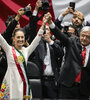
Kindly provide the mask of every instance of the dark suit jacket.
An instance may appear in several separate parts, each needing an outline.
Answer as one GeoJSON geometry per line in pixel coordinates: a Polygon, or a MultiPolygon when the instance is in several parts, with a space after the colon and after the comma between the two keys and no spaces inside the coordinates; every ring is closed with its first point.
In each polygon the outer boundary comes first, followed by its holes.
{"type": "Polygon", "coordinates": [[[81,54],[82,50],[82,48],[80,42],[79,37],[75,37],[75,36],[69,38],[64,34],[61,32],[60,31],[57,27],[54,27],[56,28],[51,30],[56,37],[56,38],[60,40],[66,48],[66,52],[64,65],[61,67],[60,78],[60,83],[68,87],[70,87],[74,84],[76,76],[77,76],[80,71],[82,71],[81,78],[81,89],[82,89],[84,94],[88,95],[88,94],[90,90],[89,87],[90,89],[90,54],[89,57],[88,63],[86,67],[83,67],[83,59],[81,54]],[[87,75],[87,79],[86,77],[87,75]],[[84,89],[85,87],[85,91],[84,89]]]}
{"type": "Polygon", "coordinates": [[[62,24],[61,26],[62,21],[60,21],[59,22],[58,17],[54,22],[57,27],[61,30],[63,28],[62,24]]]}
{"type": "Polygon", "coordinates": [[[0,87],[1,89],[1,85],[5,74],[7,69],[7,63],[5,54],[4,53],[0,55],[0,87]]]}
{"type": "MultiPolygon", "coordinates": [[[[49,45],[50,50],[50,54],[51,62],[52,67],[56,81],[58,80],[59,74],[59,70],[60,68],[58,66],[58,62],[57,64],[58,58],[62,59],[62,57],[64,53],[63,54],[63,49],[61,48],[60,47],[58,44],[54,43],[53,45],[49,45]]],[[[42,39],[44,38],[42,38],[39,44],[34,53],[35,53],[35,57],[36,57],[35,63],[37,64],[39,68],[41,73],[41,78],[43,75],[43,70],[44,72],[43,67],[44,62],[43,64],[45,56],[46,55],[45,50],[46,49],[44,45],[47,43],[42,39]]]]}

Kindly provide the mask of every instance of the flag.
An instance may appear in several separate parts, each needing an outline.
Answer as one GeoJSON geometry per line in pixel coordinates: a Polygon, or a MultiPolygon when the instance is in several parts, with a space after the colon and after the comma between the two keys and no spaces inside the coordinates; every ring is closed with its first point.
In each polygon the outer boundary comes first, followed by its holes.
{"type": "MultiPolygon", "coordinates": [[[[48,0],[49,2],[50,7],[48,11],[52,14],[53,20],[53,21],[63,12],[64,12],[69,5],[69,2],[75,2],[76,5],[75,6],[77,10],[81,11],[84,15],[86,20],[90,21],[90,15],[89,11],[90,7],[90,0],[48,0]]],[[[18,10],[21,8],[23,8],[29,4],[31,4],[32,8],[32,12],[34,8],[37,0],[0,0],[0,33],[4,31],[6,28],[5,24],[5,20],[6,20],[8,16],[13,15],[13,14],[16,15],[18,10]]],[[[29,18],[24,15],[20,20],[20,23],[22,27],[29,23],[29,18]]],[[[68,16],[65,18],[65,22],[66,20],[68,21],[72,19],[70,18],[72,17],[68,16]]],[[[42,12],[40,12],[39,15],[40,17],[42,14],[42,12]]],[[[38,24],[39,26],[41,23],[41,21],[39,21],[38,24]]]]}
{"type": "MultiPolygon", "coordinates": [[[[23,8],[27,6],[29,4],[31,4],[32,10],[33,11],[35,7],[36,1],[38,0],[0,0],[0,33],[4,31],[6,29],[5,22],[8,16],[12,15],[16,15],[18,10],[21,8],[23,8]]],[[[24,16],[21,17],[20,21],[21,27],[23,27],[27,24],[29,23],[29,18],[24,15],[24,16]]],[[[53,18],[54,21],[54,15],[52,7],[52,3],[51,0],[49,0],[50,8],[49,6],[49,10],[52,14],[53,18]]],[[[43,12],[44,11],[40,11],[39,16],[41,16],[43,12]]],[[[39,27],[41,25],[41,21],[39,21],[38,24],[39,27]]]]}

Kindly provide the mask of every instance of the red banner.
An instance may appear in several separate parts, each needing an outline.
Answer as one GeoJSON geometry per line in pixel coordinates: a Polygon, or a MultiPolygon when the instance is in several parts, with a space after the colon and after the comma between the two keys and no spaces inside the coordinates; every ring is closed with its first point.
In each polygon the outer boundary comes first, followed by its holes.
{"type": "MultiPolygon", "coordinates": [[[[8,16],[12,15],[16,15],[18,10],[21,8],[23,8],[29,4],[31,4],[32,10],[33,11],[35,7],[36,1],[38,0],[0,0],[0,33],[4,31],[6,29],[5,22],[8,16]]],[[[24,15],[20,20],[21,27],[22,27],[29,23],[29,18],[24,15]]],[[[53,18],[54,21],[54,15],[52,7],[52,3],[51,0],[49,0],[50,7],[49,10],[52,14],[53,18]]],[[[40,11],[39,14],[39,16],[41,16],[43,12],[44,11],[40,11]]],[[[39,21],[38,24],[39,27],[41,25],[41,21],[39,21]]]]}

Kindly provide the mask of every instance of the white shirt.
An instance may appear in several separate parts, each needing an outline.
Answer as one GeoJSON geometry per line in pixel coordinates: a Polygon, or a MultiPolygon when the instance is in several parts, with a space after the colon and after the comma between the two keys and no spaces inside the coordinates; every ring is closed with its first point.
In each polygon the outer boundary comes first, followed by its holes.
{"type": "Polygon", "coordinates": [[[88,62],[90,50],[90,43],[87,47],[86,45],[86,55],[85,60],[84,67],[86,67],[88,62]]]}
{"type": "Polygon", "coordinates": [[[45,55],[44,64],[46,65],[46,69],[44,71],[44,75],[48,75],[46,76],[50,75],[53,75],[53,71],[51,66],[51,62],[50,53],[49,45],[50,44],[46,43],[47,53],[46,57],[45,55]]]}

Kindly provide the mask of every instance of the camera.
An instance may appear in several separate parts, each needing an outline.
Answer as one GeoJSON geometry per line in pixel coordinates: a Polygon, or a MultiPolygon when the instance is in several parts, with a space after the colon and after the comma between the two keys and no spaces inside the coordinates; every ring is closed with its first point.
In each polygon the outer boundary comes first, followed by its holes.
{"type": "Polygon", "coordinates": [[[63,25],[63,30],[64,34],[65,34],[69,37],[70,37],[70,33],[68,32],[70,24],[69,22],[65,22],[63,23],[64,27],[63,25]]]}
{"type": "Polygon", "coordinates": [[[24,8],[25,14],[27,17],[30,17],[32,14],[30,7],[27,6],[24,8]]]}
{"type": "Polygon", "coordinates": [[[39,9],[46,11],[49,9],[50,5],[49,6],[49,1],[47,0],[42,0],[42,7],[39,9]]]}
{"type": "Polygon", "coordinates": [[[64,27],[64,32],[67,32],[68,31],[68,27],[70,26],[64,26],[63,29],[64,27]]]}
{"type": "Polygon", "coordinates": [[[70,1],[69,6],[72,7],[73,12],[75,7],[75,2],[71,2],[70,1]]]}

